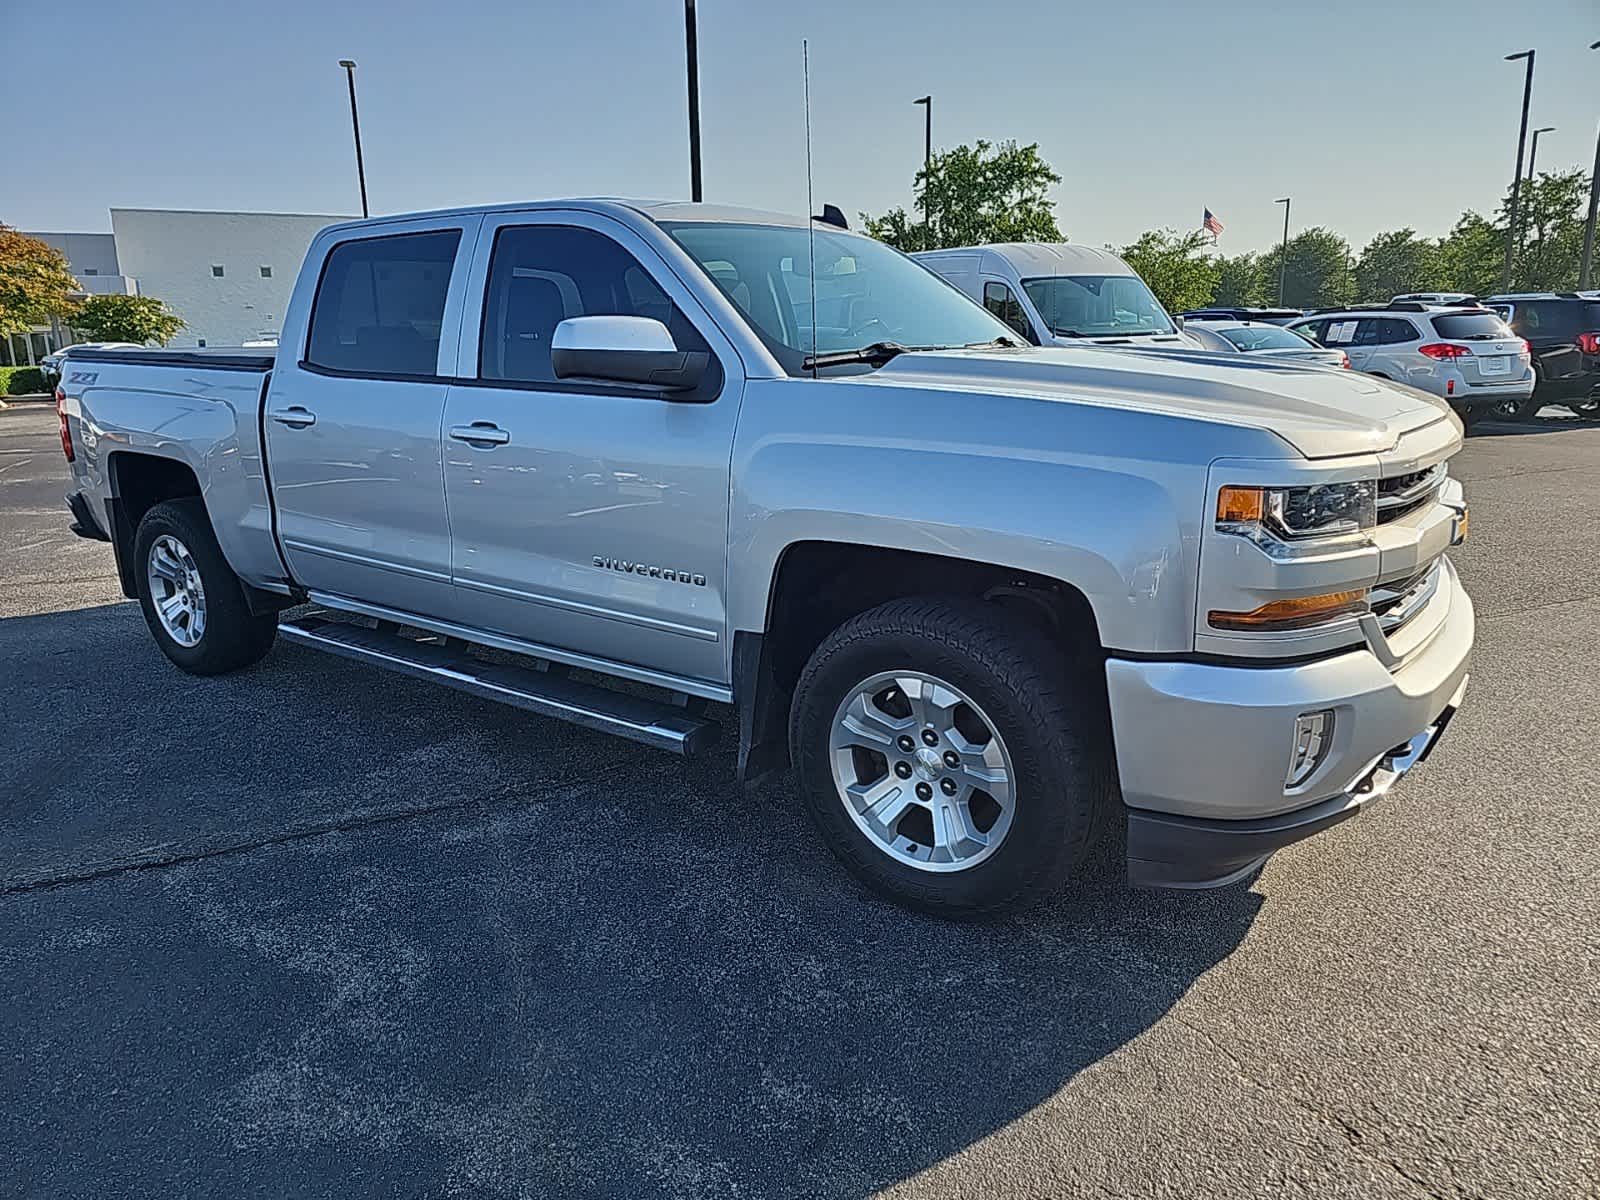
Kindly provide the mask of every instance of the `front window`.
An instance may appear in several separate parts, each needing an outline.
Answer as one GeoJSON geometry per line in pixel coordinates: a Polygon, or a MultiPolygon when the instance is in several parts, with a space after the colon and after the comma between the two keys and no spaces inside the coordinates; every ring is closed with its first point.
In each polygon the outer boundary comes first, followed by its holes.
{"type": "Polygon", "coordinates": [[[1143,280],[1133,275],[1077,275],[1023,279],[1023,286],[1043,320],[1055,335],[1070,337],[1120,336],[1171,333],[1176,331],[1169,317],[1143,280]]]}
{"type": "Polygon", "coordinates": [[[909,348],[952,348],[1017,338],[1009,327],[929,270],[875,239],[838,231],[795,227],[702,222],[664,223],[665,231],[694,259],[745,318],[790,376],[809,374],[802,365],[807,355],[856,350],[880,342],[894,342],[909,348]],[[815,315],[812,310],[811,237],[815,256],[815,315]]]}
{"type": "Polygon", "coordinates": [[[1272,325],[1253,325],[1221,330],[1220,334],[1241,351],[1248,352],[1264,350],[1289,349],[1304,349],[1313,344],[1312,339],[1298,331],[1272,325]]]}

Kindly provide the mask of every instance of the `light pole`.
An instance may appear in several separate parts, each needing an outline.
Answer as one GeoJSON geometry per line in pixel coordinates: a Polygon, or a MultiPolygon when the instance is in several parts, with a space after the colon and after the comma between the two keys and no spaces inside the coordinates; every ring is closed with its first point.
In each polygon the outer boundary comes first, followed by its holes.
{"type": "Polygon", "coordinates": [[[1280,308],[1285,305],[1285,295],[1288,236],[1291,198],[1282,198],[1274,202],[1284,204],[1284,218],[1283,233],[1280,254],[1280,273],[1278,303],[1280,308]]]}
{"type": "Polygon", "coordinates": [[[1506,247],[1502,276],[1502,291],[1510,291],[1514,257],[1518,242],[1518,226],[1523,157],[1527,134],[1531,91],[1535,60],[1535,50],[1530,50],[1504,56],[1505,61],[1527,60],[1516,162],[1514,172],[1506,247]]]}
{"type": "Polygon", "coordinates": [[[931,213],[929,201],[929,187],[931,183],[931,120],[932,102],[931,94],[913,101],[915,105],[925,105],[925,157],[923,199],[925,230],[925,238],[928,243],[927,249],[932,249],[931,220],[931,213]]]}
{"type": "Polygon", "coordinates": [[[1535,170],[1538,142],[1539,138],[1542,133],[1555,131],[1555,127],[1541,127],[1532,131],[1532,138],[1529,153],[1526,180],[1531,188],[1535,180],[1535,170]]]}
{"type": "Polygon", "coordinates": [[[689,140],[691,180],[691,200],[699,203],[703,198],[701,163],[697,30],[697,22],[695,0],[685,0],[687,90],[688,94],[689,140]]]}
{"type": "Polygon", "coordinates": [[[357,63],[350,59],[339,60],[339,65],[346,70],[349,95],[363,219],[369,216],[369,211],[364,172],[364,167],[354,79],[354,73],[357,63]]]}
{"type": "MultiPolygon", "coordinates": [[[[1597,133],[1595,161],[1591,179],[1591,188],[1581,260],[1579,289],[1588,289],[1591,279],[1591,270],[1597,219],[1597,211],[1600,211],[1600,132],[1597,133]]],[[[1600,40],[1590,44],[1590,50],[1600,50],[1600,40]]]]}

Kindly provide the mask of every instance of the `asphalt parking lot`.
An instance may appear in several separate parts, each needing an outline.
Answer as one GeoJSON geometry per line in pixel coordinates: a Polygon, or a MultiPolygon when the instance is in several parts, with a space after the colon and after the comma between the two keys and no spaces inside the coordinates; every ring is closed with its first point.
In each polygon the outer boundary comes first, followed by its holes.
{"type": "Polygon", "coordinates": [[[1600,425],[1557,419],[1484,429],[1455,461],[1473,506],[1472,539],[1456,556],[1481,615],[1473,687],[1440,750],[1379,808],[1271,861],[1253,884],[1211,893],[1137,893],[1096,878],[1027,916],[980,927],[939,924],[865,897],[820,848],[785,782],[740,791],[727,754],[695,765],[284,644],[248,672],[202,681],[171,668],[114,582],[110,548],[68,534],[54,412],[45,404],[0,410],[0,1149],[13,1195],[644,1197],[1070,1196],[1567,1197],[1600,1195],[1600,696],[1600,425]]]}

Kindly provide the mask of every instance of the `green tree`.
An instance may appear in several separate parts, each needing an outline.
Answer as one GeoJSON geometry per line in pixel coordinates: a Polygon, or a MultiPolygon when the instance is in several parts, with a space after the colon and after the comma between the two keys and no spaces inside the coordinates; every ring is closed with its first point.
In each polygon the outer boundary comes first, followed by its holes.
{"type": "Polygon", "coordinates": [[[1212,302],[1220,274],[1219,262],[1207,253],[1211,245],[1210,239],[1198,230],[1182,234],[1169,229],[1148,231],[1133,243],[1116,251],[1143,279],[1166,308],[1172,313],[1202,307],[1212,302]]]}
{"type": "Polygon", "coordinates": [[[1589,189],[1589,177],[1580,169],[1556,173],[1545,172],[1523,187],[1521,216],[1522,246],[1514,268],[1514,285],[1518,291],[1571,290],[1576,288],[1589,189]]]}
{"type": "Polygon", "coordinates": [[[1355,298],[1364,302],[1386,302],[1394,295],[1410,291],[1442,291],[1445,271],[1442,252],[1439,243],[1418,237],[1415,230],[1408,227],[1376,235],[1365,247],[1355,268],[1355,298]]]}
{"type": "Polygon", "coordinates": [[[1478,295],[1488,295],[1499,291],[1506,236],[1504,227],[1494,224],[1477,212],[1469,210],[1462,214],[1449,235],[1439,245],[1440,280],[1441,288],[1478,295]]]}
{"type": "MultiPolygon", "coordinates": [[[[1283,302],[1288,306],[1306,308],[1339,305],[1349,301],[1354,288],[1349,263],[1349,245],[1343,238],[1324,227],[1308,228],[1289,241],[1283,302]]],[[[1261,285],[1269,303],[1275,304],[1279,301],[1278,286],[1282,248],[1278,247],[1260,256],[1259,267],[1261,285]]]]}
{"type": "Polygon", "coordinates": [[[165,345],[184,325],[184,321],[155,297],[118,295],[93,295],[85,300],[70,321],[74,329],[95,341],[122,341],[142,344],[153,341],[165,345]]]}
{"type": "Polygon", "coordinates": [[[860,214],[866,233],[904,251],[1015,241],[1059,242],[1066,239],[1056,223],[1046,191],[1061,178],[1038,153],[1037,143],[1019,147],[1013,140],[994,144],[981,139],[973,146],[963,145],[934,155],[930,166],[916,172],[913,190],[919,194],[922,212],[910,213],[898,207],[879,217],[860,214]]]}
{"type": "Polygon", "coordinates": [[[74,310],[74,295],[80,288],[68,270],[65,256],[47,244],[0,223],[0,336],[28,331],[32,326],[48,323],[51,317],[70,318],[74,310]]]}
{"type": "MultiPolygon", "coordinates": [[[[1246,252],[1233,256],[1219,256],[1217,260],[1218,280],[1211,303],[1229,306],[1258,306],[1267,302],[1263,287],[1259,256],[1246,252]]],[[[1276,278],[1273,282],[1275,302],[1276,278]]]]}

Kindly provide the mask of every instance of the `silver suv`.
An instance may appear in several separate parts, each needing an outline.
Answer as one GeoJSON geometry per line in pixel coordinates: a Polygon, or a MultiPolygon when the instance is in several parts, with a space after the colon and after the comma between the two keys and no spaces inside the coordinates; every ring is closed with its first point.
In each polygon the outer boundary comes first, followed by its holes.
{"type": "Polygon", "coordinates": [[[1353,369],[1411,385],[1445,399],[1467,425],[1507,401],[1522,402],[1531,395],[1535,381],[1527,342],[1515,334],[1497,312],[1475,305],[1434,306],[1419,302],[1396,302],[1386,306],[1321,311],[1288,326],[1323,346],[1345,351],[1353,369]]]}

